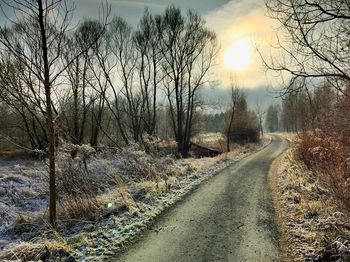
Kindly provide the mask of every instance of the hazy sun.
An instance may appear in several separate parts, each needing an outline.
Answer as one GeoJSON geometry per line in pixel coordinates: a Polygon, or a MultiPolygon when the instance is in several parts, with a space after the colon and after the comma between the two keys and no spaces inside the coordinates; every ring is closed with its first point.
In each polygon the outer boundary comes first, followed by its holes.
{"type": "Polygon", "coordinates": [[[234,42],[232,45],[227,51],[224,57],[224,62],[225,66],[226,66],[234,71],[239,71],[245,68],[250,64],[251,64],[252,60],[251,55],[252,57],[252,48],[251,43],[249,39],[244,39],[234,42]]]}

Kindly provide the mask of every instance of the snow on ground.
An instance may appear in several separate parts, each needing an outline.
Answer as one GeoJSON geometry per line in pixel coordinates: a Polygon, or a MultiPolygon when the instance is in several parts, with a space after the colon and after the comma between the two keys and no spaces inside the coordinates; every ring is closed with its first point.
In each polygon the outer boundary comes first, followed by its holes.
{"type": "Polygon", "coordinates": [[[138,210],[125,216],[112,216],[105,222],[103,226],[99,225],[99,230],[89,234],[84,234],[77,237],[80,239],[84,239],[82,243],[78,244],[76,248],[76,255],[85,261],[99,261],[104,258],[114,254],[122,250],[127,243],[131,241],[139,234],[146,229],[149,224],[162,212],[191,192],[195,188],[203,182],[228,166],[257,150],[265,146],[270,142],[270,138],[264,138],[261,144],[235,148],[231,153],[220,155],[214,158],[188,159],[179,159],[176,163],[183,172],[177,179],[171,190],[163,192],[148,202],[142,203],[142,207],[138,210]]]}
{"type": "Polygon", "coordinates": [[[11,161],[2,161],[0,168],[0,249],[11,240],[11,236],[9,234],[9,230],[13,228],[17,222],[19,220],[25,216],[35,216],[45,210],[47,203],[46,193],[43,189],[42,185],[45,172],[45,168],[44,164],[38,161],[24,161],[15,160],[11,161]]]}
{"type": "MultiPolygon", "coordinates": [[[[58,176],[62,174],[65,179],[69,179],[69,174],[74,174],[86,165],[81,187],[88,181],[96,194],[93,210],[89,209],[90,215],[79,218],[70,218],[73,205],[64,208],[59,205],[58,212],[60,217],[59,226],[61,236],[54,235],[46,223],[48,198],[47,185],[47,169],[45,163],[38,161],[2,161],[0,169],[0,257],[35,259],[46,256],[47,248],[39,248],[49,246],[53,248],[57,247],[56,253],[65,248],[77,258],[86,261],[100,261],[101,257],[112,255],[121,250],[125,244],[133,239],[149,225],[158,215],[187,194],[202,182],[234,162],[268,144],[270,138],[265,138],[261,144],[242,146],[235,146],[232,151],[212,158],[182,159],[176,159],[171,156],[158,156],[148,154],[136,147],[127,148],[121,151],[112,153],[108,151],[99,152],[82,161],[79,157],[72,159],[69,153],[61,151],[58,158],[58,176]],[[34,253],[41,251],[40,256],[34,253]]],[[[65,188],[63,182],[58,178],[58,188],[65,188]]]]}
{"type": "Polygon", "coordinates": [[[302,163],[294,159],[293,149],[290,149],[280,158],[275,179],[277,184],[276,188],[276,200],[278,219],[282,233],[282,248],[284,261],[350,261],[350,215],[340,201],[335,197],[336,195],[325,182],[320,174],[313,173],[302,163]]]}

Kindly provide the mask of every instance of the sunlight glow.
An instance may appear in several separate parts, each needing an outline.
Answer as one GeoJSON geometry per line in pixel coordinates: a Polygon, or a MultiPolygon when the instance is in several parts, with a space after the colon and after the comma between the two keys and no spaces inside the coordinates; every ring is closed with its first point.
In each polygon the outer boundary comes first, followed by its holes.
{"type": "Polygon", "coordinates": [[[242,70],[252,63],[252,47],[251,43],[249,39],[242,39],[233,43],[230,48],[229,48],[225,54],[224,59],[224,65],[232,70],[237,72],[242,70]]]}

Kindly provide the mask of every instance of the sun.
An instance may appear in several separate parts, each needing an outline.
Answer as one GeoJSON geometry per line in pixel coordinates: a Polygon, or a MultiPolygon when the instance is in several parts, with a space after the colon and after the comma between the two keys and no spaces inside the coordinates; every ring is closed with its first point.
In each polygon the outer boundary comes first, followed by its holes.
{"type": "Polygon", "coordinates": [[[225,54],[224,59],[224,65],[232,70],[237,72],[242,70],[252,63],[252,47],[251,43],[249,39],[242,39],[233,43],[231,47],[229,48],[225,54]]]}

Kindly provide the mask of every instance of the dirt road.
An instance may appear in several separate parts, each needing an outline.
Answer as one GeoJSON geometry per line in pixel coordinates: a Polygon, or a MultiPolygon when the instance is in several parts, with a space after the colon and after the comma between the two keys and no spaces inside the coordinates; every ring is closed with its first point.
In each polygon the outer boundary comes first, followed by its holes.
{"type": "Polygon", "coordinates": [[[167,261],[171,262],[204,261],[279,261],[279,253],[278,246],[279,236],[274,219],[274,211],[271,194],[267,177],[270,164],[288,145],[281,137],[273,136],[271,144],[262,150],[229,167],[200,187],[192,194],[168,212],[138,241],[125,252],[116,257],[114,261],[129,262],[143,261],[160,262],[167,261]]]}

